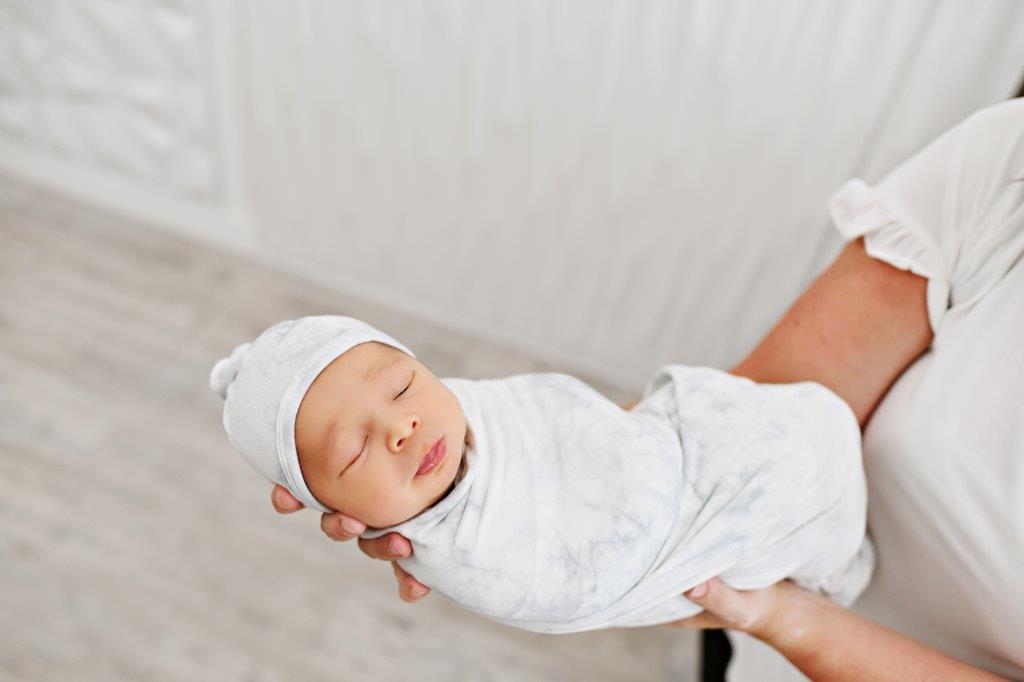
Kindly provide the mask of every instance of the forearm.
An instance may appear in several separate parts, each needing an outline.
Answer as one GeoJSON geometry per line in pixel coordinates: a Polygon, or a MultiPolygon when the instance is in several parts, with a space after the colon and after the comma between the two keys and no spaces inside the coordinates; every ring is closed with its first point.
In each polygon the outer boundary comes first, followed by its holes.
{"type": "Polygon", "coordinates": [[[779,597],[783,602],[780,606],[776,622],[768,623],[762,631],[753,634],[777,650],[812,680],[910,680],[996,680],[1000,678],[972,667],[897,632],[868,620],[820,596],[800,589],[789,583],[781,583],[779,597]]]}

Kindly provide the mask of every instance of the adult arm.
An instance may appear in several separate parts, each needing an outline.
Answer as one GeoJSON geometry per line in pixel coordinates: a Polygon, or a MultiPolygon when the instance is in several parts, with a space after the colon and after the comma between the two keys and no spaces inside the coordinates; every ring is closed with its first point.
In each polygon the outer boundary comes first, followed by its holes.
{"type": "Polygon", "coordinates": [[[803,590],[786,580],[766,589],[744,592],[734,591],[715,577],[684,595],[707,610],[700,615],[672,624],[683,627],[723,627],[745,631],[776,649],[809,678],[841,681],[878,680],[997,680],[1001,678],[963,663],[902,634],[866,619],[819,595],[803,590]]]}

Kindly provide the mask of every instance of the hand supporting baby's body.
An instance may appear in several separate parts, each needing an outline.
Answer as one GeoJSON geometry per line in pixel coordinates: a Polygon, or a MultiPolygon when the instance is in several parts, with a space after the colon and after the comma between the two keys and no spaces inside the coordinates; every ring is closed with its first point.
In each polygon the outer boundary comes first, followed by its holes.
{"type": "Polygon", "coordinates": [[[763,587],[787,576],[846,603],[858,594],[870,576],[870,553],[862,553],[864,498],[857,423],[840,399],[818,385],[761,386],[712,370],[674,366],[653,381],[635,415],[627,415],[584,384],[564,375],[537,375],[493,382],[470,382],[454,387],[465,404],[479,401],[466,395],[470,387],[499,389],[478,397],[489,413],[506,415],[491,429],[479,427],[489,420],[476,415],[477,432],[494,432],[475,471],[482,477],[463,490],[465,498],[400,525],[418,546],[404,568],[462,605],[505,623],[542,633],[666,622],[700,610],[678,593],[718,573],[735,588],[763,587]],[[531,417],[524,422],[509,419],[521,405],[531,417]],[[541,459],[518,456],[531,445],[541,459]]]}

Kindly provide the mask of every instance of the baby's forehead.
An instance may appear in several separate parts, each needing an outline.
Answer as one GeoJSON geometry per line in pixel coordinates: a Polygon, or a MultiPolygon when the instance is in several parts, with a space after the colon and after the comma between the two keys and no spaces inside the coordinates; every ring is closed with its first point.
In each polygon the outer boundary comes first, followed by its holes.
{"type": "Polygon", "coordinates": [[[359,400],[364,388],[370,388],[369,384],[377,382],[387,371],[404,358],[410,357],[400,350],[377,342],[365,342],[348,349],[328,364],[318,375],[307,390],[300,405],[296,419],[297,426],[301,420],[304,424],[309,419],[317,419],[338,404],[339,395],[347,404],[359,400]]]}
{"type": "Polygon", "coordinates": [[[372,346],[371,352],[363,353],[362,358],[361,369],[363,370],[362,378],[367,381],[373,381],[386,371],[387,369],[400,362],[407,357],[405,353],[388,345],[377,342],[367,342],[364,346],[372,346]]]}
{"type": "Polygon", "coordinates": [[[347,350],[332,361],[325,369],[325,373],[334,376],[343,381],[367,384],[375,382],[392,367],[409,356],[400,350],[379,342],[369,341],[355,346],[347,350]]]}
{"type": "Polygon", "coordinates": [[[374,382],[400,359],[405,353],[376,342],[365,342],[348,349],[332,360],[318,375],[311,385],[310,390],[322,386],[324,390],[331,390],[328,386],[355,385],[374,382]]]}

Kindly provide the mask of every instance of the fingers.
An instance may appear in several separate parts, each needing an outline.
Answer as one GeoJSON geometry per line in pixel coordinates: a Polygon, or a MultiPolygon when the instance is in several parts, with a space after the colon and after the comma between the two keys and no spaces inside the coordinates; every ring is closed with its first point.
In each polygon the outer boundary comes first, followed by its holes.
{"type": "Polygon", "coordinates": [[[414,603],[430,592],[429,588],[419,582],[412,576],[401,568],[397,562],[392,562],[393,570],[398,583],[399,595],[402,600],[408,603],[414,603]]]}
{"type": "Polygon", "coordinates": [[[359,538],[358,543],[360,548],[364,553],[373,558],[389,561],[408,556],[412,553],[412,548],[408,539],[397,533],[389,533],[379,538],[371,539],[359,538]]]}
{"type": "Polygon", "coordinates": [[[278,513],[285,514],[294,512],[304,507],[302,503],[295,499],[287,489],[280,485],[275,485],[272,491],[271,499],[273,507],[278,513]]]}
{"type": "Polygon", "coordinates": [[[365,531],[366,526],[361,522],[345,515],[339,512],[324,513],[321,518],[321,529],[327,536],[336,541],[348,541],[365,531]]]}
{"type": "Polygon", "coordinates": [[[746,630],[755,624],[761,615],[761,600],[757,591],[740,592],[727,586],[716,577],[704,582],[685,592],[683,596],[702,607],[723,623],[722,627],[742,630],[746,630]]]}
{"type": "Polygon", "coordinates": [[[670,627],[690,628],[695,629],[723,628],[732,626],[716,614],[713,609],[709,607],[707,595],[710,581],[705,581],[683,593],[684,597],[698,605],[702,606],[705,610],[693,616],[664,624],[670,627]]]}

